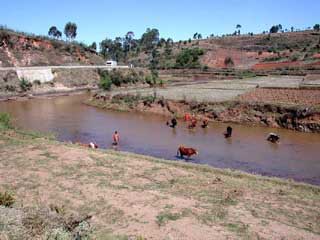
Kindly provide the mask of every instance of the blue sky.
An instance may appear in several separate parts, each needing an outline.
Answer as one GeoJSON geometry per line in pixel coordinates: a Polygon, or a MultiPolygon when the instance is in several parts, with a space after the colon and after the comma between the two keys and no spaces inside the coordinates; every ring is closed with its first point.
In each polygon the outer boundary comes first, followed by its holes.
{"type": "Polygon", "coordinates": [[[316,0],[192,0],[161,0],[155,1],[149,0],[89,0],[11,0],[1,2],[0,24],[19,30],[38,34],[46,35],[50,26],[55,25],[62,31],[66,22],[71,21],[78,24],[78,35],[76,40],[90,43],[94,41],[99,42],[106,37],[111,38],[118,36],[124,36],[126,32],[133,31],[136,37],[140,37],[147,27],[159,29],[161,37],[167,38],[171,37],[176,41],[190,38],[196,31],[205,36],[215,34],[232,33],[238,23],[242,25],[242,32],[259,32],[270,29],[271,25],[280,23],[288,29],[292,26],[299,28],[313,27],[314,23],[320,23],[320,1],[316,0]]]}

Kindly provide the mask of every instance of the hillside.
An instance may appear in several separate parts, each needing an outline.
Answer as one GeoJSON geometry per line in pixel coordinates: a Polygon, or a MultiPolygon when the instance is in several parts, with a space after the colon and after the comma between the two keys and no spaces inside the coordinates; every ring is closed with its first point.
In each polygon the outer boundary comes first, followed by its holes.
{"type": "MultiPolygon", "coordinates": [[[[168,44],[158,44],[156,49],[158,52],[157,60],[159,69],[176,68],[175,64],[177,56],[185,49],[201,48],[204,52],[200,57],[200,64],[209,68],[219,69],[228,68],[258,70],[265,70],[299,68],[310,70],[319,68],[320,64],[320,33],[312,31],[303,31],[301,32],[295,32],[268,34],[216,37],[202,40],[182,41],[174,43],[169,50],[168,44]],[[228,58],[232,60],[225,62],[228,58]]],[[[142,52],[138,55],[128,60],[139,66],[147,66],[152,59],[152,52],[142,52]]]]}
{"type": "Polygon", "coordinates": [[[28,34],[20,33],[9,30],[8,29],[0,28],[0,67],[23,66],[36,66],[59,65],[97,65],[104,64],[104,60],[93,50],[86,47],[80,44],[74,43],[69,43],[62,41],[39,36],[35,36],[28,34]]]}

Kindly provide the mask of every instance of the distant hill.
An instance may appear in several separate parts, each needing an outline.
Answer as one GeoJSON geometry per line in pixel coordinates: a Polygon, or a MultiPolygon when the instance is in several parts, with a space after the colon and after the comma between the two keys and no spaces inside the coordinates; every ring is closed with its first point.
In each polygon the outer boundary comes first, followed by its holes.
{"type": "MultiPolygon", "coordinates": [[[[159,62],[158,69],[176,68],[175,63],[178,55],[185,49],[189,49],[198,48],[203,49],[203,53],[199,58],[199,62],[202,67],[218,69],[228,68],[256,70],[263,70],[301,68],[309,69],[314,68],[320,68],[320,32],[312,31],[303,31],[299,32],[292,32],[268,34],[215,37],[201,40],[183,41],[174,43],[170,51],[164,46],[158,46],[157,50],[159,54],[157,61],[159,62]]],[[[148,66],[152,58],[152,53],[142,52],[137,56],[132,57],[129,61],[137,66],[148,66]]]]}
{"type": "Polygon", "coordinates": [[[0,67],[21,66],[35,66],[58,65],[95,65],[104,64],[104,60],[92,49],[90,49],[83,45],[76,43],[69,43],[64,41],[52,39],[47,37],[37,36],[16,32],[8,29],[0,28],[0,67]]]}

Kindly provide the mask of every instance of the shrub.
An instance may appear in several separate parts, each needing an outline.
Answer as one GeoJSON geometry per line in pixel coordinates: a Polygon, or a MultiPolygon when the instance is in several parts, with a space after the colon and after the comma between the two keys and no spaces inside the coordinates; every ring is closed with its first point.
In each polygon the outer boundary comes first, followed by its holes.
{"type": "Polygon", "coordinates": [[[0,204],[1,206],[10,207],[14,204],[15,201],[13,196],[11,196],[13,195],[7,192],[1,193],[0,191],[0,204]]]}
{"type": "Polygon", "coordinates": [[[234,62],[232,58],[230,57],[226,57],[224,61],[225,66],[230,67],[230,66],[234,66],[234,62]]]}
{"type": "Polygon", "coordinates": [[[109,72],[103,72],[100,77],[100,80],[99,87],[103,89],[104,90],[108,90],[108,92],[111,88],[112,82],[110,77],[108,73],[109,72]]]}
{"type": "Polygon", "coordinates": [[[113,70],[112,70],[110,74],[111,82],[116,86],[120,87],[123,82],[123,77],[121,73],[115,69],[113,70]]]}
{"type": "Polygon", "coordinates": [[[32,85],[31,83],[24,79],[23,78],[20,82],[20,87],[22,91],[27,91],[31,89],[32,85]]]}
{"type": "Polygon", "coordinates": [[[203,49],[197,48],[191,48],[193,49],[187,48],[189,49],[184,49],[178,54],[176,58],[176,62],[175,66],[178,68],[196,68],[200,67],[199,58],[199,56],[203,55],[204,53],[203,49]]]}
{"type": "Polygon", "coordinates": [[[11,123],[10,125],[11,120],[10,115],[7,113],[0,113],[0,129],[2,128],[7,129],[11,127],[11,123]]]}
{"type": "Polygon", "coordinates": [[[150,85],[154,84],[153,83],[153,79],[151,75],[146,75],[145,78],[145,82],[150,85]]]}
{"type": "Polygon", "coordinates": [[[210,68],[206,65],[204,66],[203,66],[202,70],[204,71],[208,71],[209,69],[210,68]]]}
{"type": "Polygon", "coordinates": [[[297,53],[295,54],[293,54],[290,58],[291,61],[297,61],[299,58],[299,54],[297,53]]]}
{"type": "Polygon", "coordinates": [[[6,85],[5,88],[6,91],[13,92],[16,90],[16,87],[12,85],[6,85]]]}

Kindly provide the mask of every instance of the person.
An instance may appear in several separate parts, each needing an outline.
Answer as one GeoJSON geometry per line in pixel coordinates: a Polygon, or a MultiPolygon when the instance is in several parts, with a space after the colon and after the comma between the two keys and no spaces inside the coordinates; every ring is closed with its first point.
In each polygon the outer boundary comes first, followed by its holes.
{"type": "Polygon", "coordinates": [[[184,121],[187,122],[191,120],[191,117],[189,113],[185,113],[184,117],[184,121]]]}
{"type": "Polygon", "coordinates": [[[116,130],[113,135],[113,145],[118,145],[119,143],[120,137],[118,132],[116,130]]]}
{"type": "Polygon", "coordinates": [[[225,138],[230,138],[232,135],[232,131],[233,131],[232,127],[228,126],[225,133],[224,132],[225,138]]]}
{"type": "Polygon", "coordinates": [[[195,128],[197,124],[197,120],[195,116],[193,115],[192,119],[191,120],[191,124],[187,127],[190,129],[191,129],[195,128]]]}
{"type": "Polygon", "coordinates": [[[203,119],[201,127],[203,128],[207,128],[208,127],[208,123],[209,123],[208,119],[203,119]]]}

